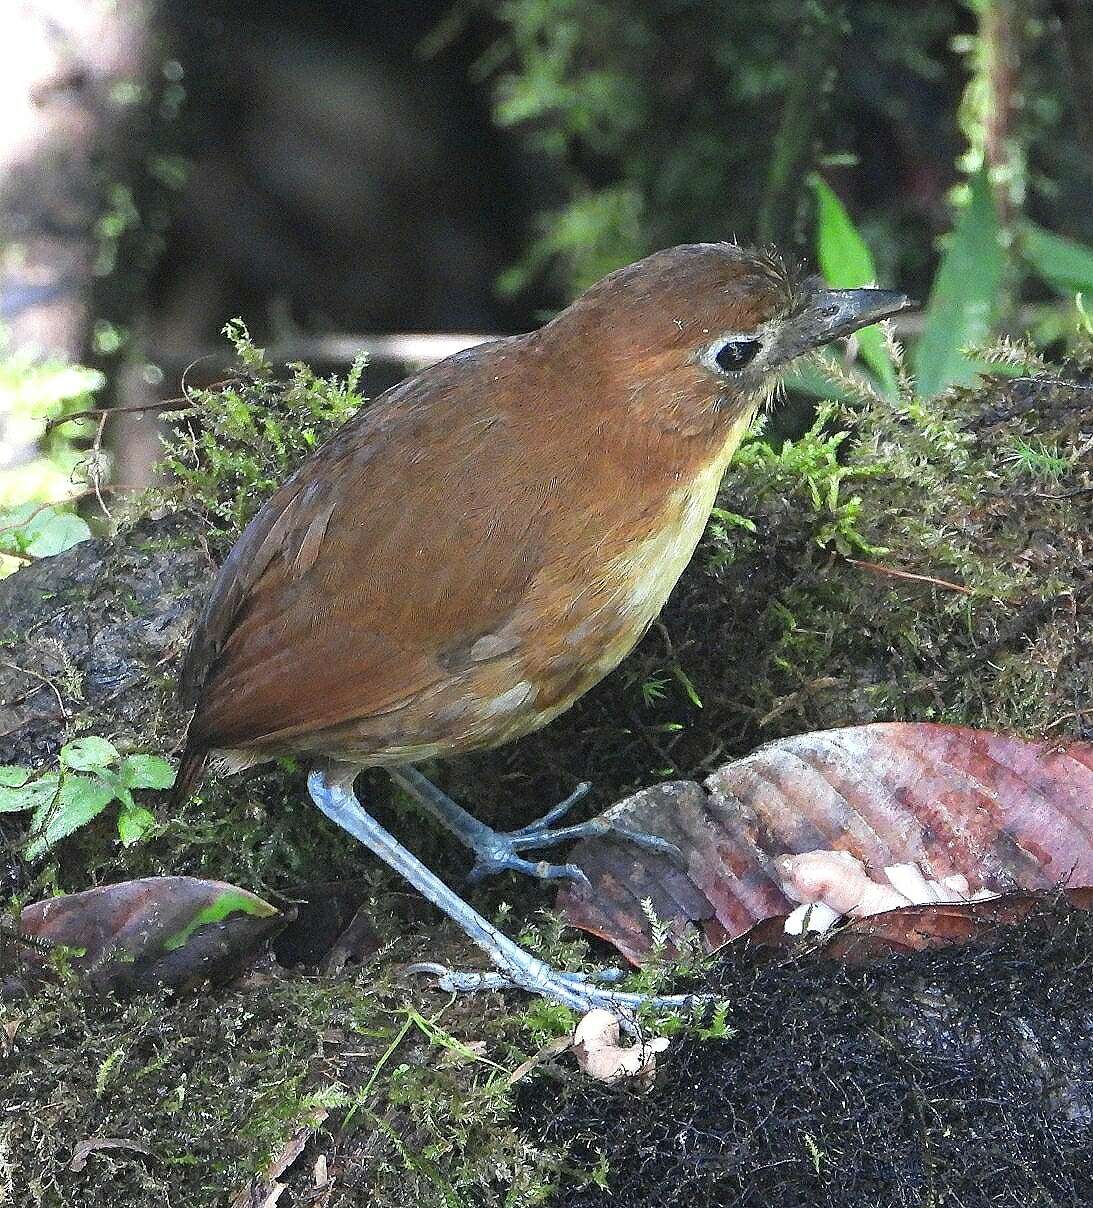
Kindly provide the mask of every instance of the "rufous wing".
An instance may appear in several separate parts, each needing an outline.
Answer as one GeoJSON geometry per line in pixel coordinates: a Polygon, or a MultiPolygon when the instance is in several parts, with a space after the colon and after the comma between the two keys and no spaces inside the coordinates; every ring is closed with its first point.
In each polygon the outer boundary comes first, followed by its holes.
{"type": "Polygon", "coordinates": [[[194,635],[182,678],[184,698],[196,707],[188,742],[197,749],[261,746],[391,710],[444,678],[443,652],[500,628],[519,606],[544,559],[547,530],[546,491],[529,476],[526,456],[503,410],[476,411],[466,389],[438,390],[427,375],[362,413],[305,463],[257,515],[227,558],[194,635]]]}

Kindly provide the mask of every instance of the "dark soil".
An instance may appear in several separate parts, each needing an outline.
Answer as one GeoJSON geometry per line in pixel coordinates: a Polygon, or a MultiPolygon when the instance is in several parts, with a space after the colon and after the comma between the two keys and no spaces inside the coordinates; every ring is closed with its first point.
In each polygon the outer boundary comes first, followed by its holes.
{"type": "Polygon", "coordinates": [[[542,1079],[523,1092],[518,1108],[536,1142],[562,1147],[575,1167],[594,1168],[603,1156],[608,1164],[605,1186],[572,1175],[555,1198],[556,1208],[706,1208],[921,1208],[944,1205],[962,1208],[1076,1208],[1090,1204],[1093,1171],[1093,916],[1054,906],[1020,926],[1003,928],[975,947],[896,956],[858,968],[840,966],[815,953],[770,961],[757,952],[731,948],[711,977],[712,988],[729,1003],[729,1036],[711,1041],[682,1035],[661,1062],[656,1087],[647,1095],[620,1093],[578,1078],[542,1079]]]}

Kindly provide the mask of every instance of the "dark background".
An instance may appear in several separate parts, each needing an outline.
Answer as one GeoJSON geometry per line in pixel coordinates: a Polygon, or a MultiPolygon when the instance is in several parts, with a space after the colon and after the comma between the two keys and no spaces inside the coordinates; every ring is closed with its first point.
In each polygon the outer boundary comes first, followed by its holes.
{"type": "MultiPolygon", "coordinates": [[[[324,370],[346,366],[367,335],[410,332],[489,333],[532,327],[603,273],[658,247],[693,240],[769,241],[804,259],[815,258],[809,174],[818,170],[837,191],[872,248],[880,281],[926,299],[944,235],[953,225],[952,191],[983,161],[994,171],[998,210],[1011,233],[1025,217],[1088,245],[1093,242],[1093,7],[1085,0],[941,0],[927,5],[876,0],[525,0],[317,1],[121,0],[94,24],[77,0],[38,0],[20,10],[54,59],[45,69],[19,48],[16,9],[4,18],[11,72],[24,68],[42,133],[0,165],[0,313],[15,347],[65,355],[106,371],[106,400],[135,406],[178,394],[182,382],[214,381],[228,362],[221,326],[239,315],[277,360],[306,359],[324,370]]],[[[146,482],[157,448],[151,428],[112,424],[116,480],[146,482]]],[[[1003,324],[1017,333],[1040,319],[1035,306],[1059,301],[1018,267],[1006,279],[1003,324]]],[[[372,393],[447,348],[374,355],[366,385],[372,393]]]]}

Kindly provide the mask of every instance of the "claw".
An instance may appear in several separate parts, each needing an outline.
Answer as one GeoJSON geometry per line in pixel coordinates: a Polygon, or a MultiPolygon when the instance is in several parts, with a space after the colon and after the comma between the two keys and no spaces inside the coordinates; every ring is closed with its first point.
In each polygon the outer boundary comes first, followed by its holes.
{"type": "Polygon", "coordinates": [[[565,798],[540,818],[511,833],[513,837],[530,835],[547,830],[552,824],[563,817],[591,791],[591,782],[580,782],[569,796],[565,798]]]}
{"type": "Polygon", "coordinates": [[[516,855],[513,849],[507,854],[479,859],[467,875],[467,883],[477,883],[489,877],[505,871],[515,871],[541,880],[570,880],[591,890],[591,885],[585,873],[576,864],[552,864],[546,861],[533,862],[516,855]]]}
{"type": "MultiPolygon", "coordinates": [[[[440,976],[442,986],[458,991],[512,987],[556,1001],[584,1014],[597,1007],[612,1012],[628,1031],[639,1032],[639,1009],[645,1005],[665,1009],[687,1009],[711,1000],[688,995],[656,998],[613,990],[608,986],[595,984],[595,978],[553,970],[545,961],[515,943],[448,887],[362,808],[349,786],[318,767],[308,775],[308,790],[317,807],[331,820],[368,847],[435,905],[484,951],[500,972],[487,974],[454,972],[430,963],[410,968],[440,976]]],[[[472,819],[486,843],[497,837],[472,819]]],[[[470,815],[453,814],[464,823],[470,815]]],[[[483,843],[488,856],[496,849],[483,843]]],[[[415,785],[414,778],[402,777],[415,785]]]]}
{"type": "Polygon", "coordinates": [[[685,859],[674,844],[658,836],[635,831],[601,818],[567,826],[554,826],[589,792],[590,784],[582,783],[567,797],[534,822],[511,832],[499,833],[477,819],[431,783],[413,767],[388,768],[395,782],[419,801],[425,808],[475,853],[476,860],[467,880],[474,882],[503,871],[515,871],[540,879],[566,879],[590,889],[587,876],[574,864],[553,864],[545,861],[535,862],[522,858],[519,853],[533,849],[554,846],[592,837],[612,835],[664,856],[683,867],[685,859]]]}

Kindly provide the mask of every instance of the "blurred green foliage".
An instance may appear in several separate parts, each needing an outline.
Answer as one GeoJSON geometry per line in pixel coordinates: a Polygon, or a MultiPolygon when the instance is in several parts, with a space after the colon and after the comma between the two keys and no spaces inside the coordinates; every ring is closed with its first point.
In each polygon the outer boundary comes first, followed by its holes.
{"type": "MultiPolygon", "coordinates": [[[[496,119],[518,131],[550,167],[556,194],[543,208],[526,254],[500,282],[510,292],[547,278],[566,298],[616,266],[673,243],[729,238],[749,243],[768,235],[792,253],[816,257],[829,281],[844,286],[882,280],[929,299],[926,325],[912,362],[924,394],[971,381],[976,363],[964,350],[985,340],[998,324],[1015,331],[1018,302],[1035,304],[1031,325],[1045,343],[1070,334],[1069,304],[1076,292],[1090,293],[1093,229],[1088,204],[1090,166],[1079,153],[1080,132],[1065,59],[1062,17],[1044,0],[950,0],[919,6],[852,0],[720,4],[719,0],[644,0],[624,7],[605,0],[506,0],[495,11],[502,32],[479,68],[493,82],[496,119]],[[1045,220],[1082,237],[1065,238],[1044,227],[1045,220]]],[[[855,346],[882,394],[895,396],[896,370],[880,330],[862,332],[855,346]]],[[[813,378],[812,391],[832,392],[813,378]]]]}
{"type": "MultiPolygon", "coordinates": [[[[946,242],[925,310],[923,329],[914,347],[914,383],[901,380],[901,353],[888,330],[872,327],[857,333],[856,343],[865,367],[857,368],[861,389],[889,398],[933,397],[952,386],[971,385],[986,360],[996,371],[1010,365],[1022,370],[1039,357],[1032,349],[1012,343],[989,344],[997,318],[1004,274],[1032,273],[1066,299],[1077,296],[1072,337],[1083,337],[1081,296],[1093,294],[1093,250],[1025,223],[1019,243],[1007,243],[992,194],[990,174],[982,167],[970,180],[965,203],[946,242]]],[[[871,252],[841,202],[827,184],[816,177],[813,182],[818,198],[817,225],[817,258],[828,281],[841,288],[870,284],[877,280],[871,252]]],[[[854,397],[853,380],[839,367],[834,353],[826,350],[813,359],[812,371],[799,372],[790,380],[799,389],[825,397],[854,397]],[[817,364],[826,374],[826,382],[815,378],[817,364]]]]}
{"type": "Polygon", "coordinates": [[[87,523],[73,512],[73,502],[85,489],[81,467],[86,457],[86,439],[95,429],[89,421],[75,421],[50,429],[50,421],[91,407],[105,380],[98,371],[52,359],[40,361],[25,353],[0,355],[0,577],[32,558],[57,553],[89,535],[87,523]]]}
{"type": "MultiPolygon", "coordinates": [[[[672,243],[731,237],[753,239],[787,92],[793,81],[794,47],[809,20],[839,21],[843,5],[826,0],[722,3],[717,0],[648,0],[625,6],[602,0],[508,0],[495,9],[503,32],[480,69],[494,80],[497,121],[518,128],[554,171],[559,201],[540,215],[539,232],[522,262],[504,279],[506,288],[517,289],[547,268],[568,295],[614,267],[672,243]]],[[[837,86],[822,70],[810,82],[815,106],[831,104],[830,128],[843,134],[866,118],[899,120],[922,96],[946,98],[946,75],[953,75],[948,41],[959,27],[962,5],[896,6],[866,1],[851,5],[850,23],[839,40],[839,58],[850,59],[868,48],[870,76],[859,81],[849,61],[837,86]]],[[[951,143],[954,155],[961,145],[954,123],[951,143]]],[[[889,197],[896,212],[901,199],[889,197]]]]}

